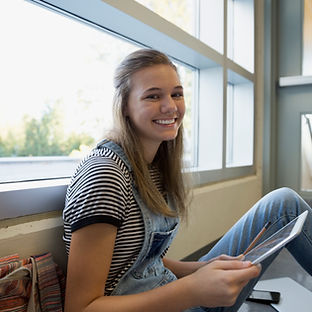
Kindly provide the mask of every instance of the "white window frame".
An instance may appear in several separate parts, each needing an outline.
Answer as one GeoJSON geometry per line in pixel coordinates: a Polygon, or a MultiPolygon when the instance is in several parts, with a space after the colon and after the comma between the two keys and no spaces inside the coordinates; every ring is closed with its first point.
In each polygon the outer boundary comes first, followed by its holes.
{"type": "MultiPolygon", "coordinates": [[[[196,185],[200,185],[255,174],[255,158],[252,166],[226,168],[226,107],[227,71],[230,70],[250,81],[255,85],[255,79],[256,73],[253,74],[226,57],[227,13],[227,0],[224,0],[224,50],[222,55],[204,43],[148,9],[134,0],[65,0],[26,0],[39,5],[102,30],[107,31],[145,46],[161,50],[173,58],[199,70],[199,81],[201,71],[212,68],[222,68],[223,72],[223,145],[222,168],[217,170],[197,170],[193,180],[196,185]]],[[[0,185],[0,200],[1,204],[0,219],[17,217],[23,215],[62,209],[64,205],[65,192],[69,179],[57,180],[56,185],[47,180],[36,186],[30,183],[9,183],[0,185]],[[43,204],[39,198],[43,198],[51,204],[43,204]]],[[[197,112],[200,108],[202,94],[198,93],[198,105],[193,111],[197,112]]],[[[255,143],[254,145],[254,156],[255,154],[255,143]]],[[[197,134],[198,129],[194,129],[197,134]]]]}

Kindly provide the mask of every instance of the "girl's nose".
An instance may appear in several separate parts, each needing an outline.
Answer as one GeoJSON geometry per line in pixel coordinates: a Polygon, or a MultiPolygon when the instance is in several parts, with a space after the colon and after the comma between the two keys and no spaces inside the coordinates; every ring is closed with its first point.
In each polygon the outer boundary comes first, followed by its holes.
{"type": "Polygon", "coordinates": [[[164,98],[161,104],[161,109],[160,107],[161,113],[172,113],[177,111],[177,106],[174,100],[171,96],[169,96],[164,98]]]}

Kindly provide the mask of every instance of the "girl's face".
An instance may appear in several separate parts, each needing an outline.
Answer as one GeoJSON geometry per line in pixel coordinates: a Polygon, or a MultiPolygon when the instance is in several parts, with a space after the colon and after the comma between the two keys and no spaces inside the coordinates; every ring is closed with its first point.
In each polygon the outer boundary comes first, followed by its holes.
{"type": "Polygon", "coordinates": [[[185,112],[185,106],[182,87],[176,71],[170,66],[161,64],[145,68],[134,73],[131,79],[131,89],[126,110],[126,114],[130,119],[143,146],[145,155],[146,161],[152,161],[157,150],[162,141],[172,140],[176,137],[185,112]]]}

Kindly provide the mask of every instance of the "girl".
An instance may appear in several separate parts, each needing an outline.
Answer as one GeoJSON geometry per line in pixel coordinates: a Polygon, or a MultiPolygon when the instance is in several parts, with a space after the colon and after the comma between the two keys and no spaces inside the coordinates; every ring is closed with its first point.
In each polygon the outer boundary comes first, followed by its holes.
{"type": "MultiPolygon", "coordinates": [[[[149,49],[143,49],[130,54],[119,66],[115,74],[114,127],[107,139],[101,142],[82,162],[77,169],[68,188],[65,208],[63,213],[65,233],[64,240],[69,253],[65,312],[95,311],[155,311],[159,312],[190,311],[237,311],[260,276],[261,267],[253,265],[240,256],[268,220],[272,224],[263,238],[267,237],[305,210],[310,210],[307,204],[294,192],[286,188],[273,192],[262,199],[226,234],[210,252],[197,262],[176,261],[166,258],[166,252],[177,231],[180,217],[186,217],[188,193],[182,178],[183,129],[182,122],[185,111],[183,89],[175,66],[164,53],[149,49]]],[[[306,269],[312,274],[311,231],[311,213],[304,226],[304,234],[288,245],[289,249],[306,269]],[[303,249],[307,250],[304,254],[298,252],[303,249]]],[[[276,254],[263,262],[263,271],[273,260],[276,254]]]]}

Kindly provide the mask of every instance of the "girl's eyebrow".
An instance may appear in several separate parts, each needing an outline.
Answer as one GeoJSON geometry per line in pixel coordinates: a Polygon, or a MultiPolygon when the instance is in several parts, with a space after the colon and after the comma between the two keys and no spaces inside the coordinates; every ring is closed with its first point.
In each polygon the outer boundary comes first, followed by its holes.
{"type": "Polygon", "coordinates": [[[161,88],[153,87],[151,88],[150,88],[144,91],[144,92],[157,91],[161,90],[161,88]]]}
{"type": "MultiPolygon", "coordinates": [[[[148,89],[143,92],[159,91],[162,90],[160,89],[162,88],[152,87],[148,89]]],[[[183,87],[180,85],[176,86],[175,85],[174,89],[182,89],[183,91],[183,87]]]]}

